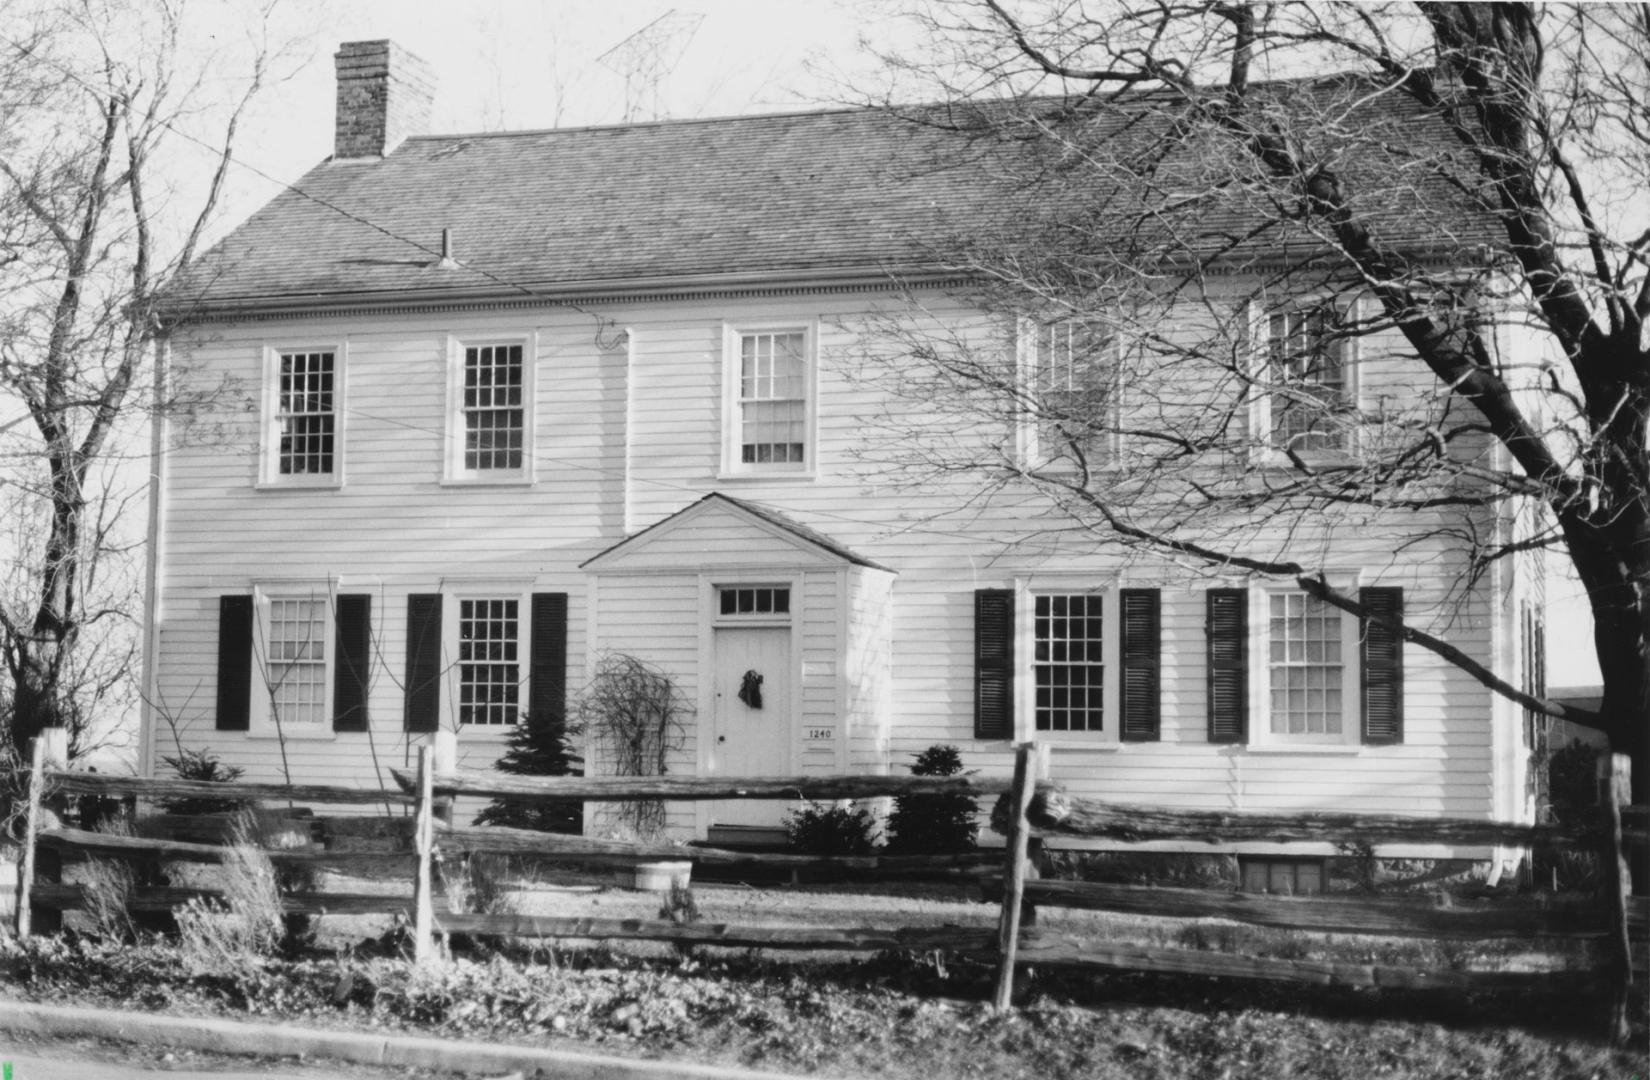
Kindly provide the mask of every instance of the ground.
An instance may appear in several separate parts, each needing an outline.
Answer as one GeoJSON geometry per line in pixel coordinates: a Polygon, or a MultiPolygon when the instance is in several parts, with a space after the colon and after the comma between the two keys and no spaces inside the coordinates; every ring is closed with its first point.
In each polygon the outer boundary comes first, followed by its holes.
{"type": "MultiPolygon", "coordinates": [[[[941,1077],[1134,1080],[1177,1077],[1459,1078],[1648,1076],[1643,1045],[1617,1051],[1591,1037],[1597,1002],[1519,996],[1473,997],[1322,990],[1208,979],[1028,973],[1015,1011],[997,1015],[986,1004],[995,972],[986,964],[944,954],[787,955],[736,950],[612,949],[579,944],[496,950],[456,942],[453,958],[421,972],[402,960],[378,923],[323,919],[323,952],[249,963],[234,971],[195,972],[172,945],[116,946],[89,940],[7,946],[0,993],[22,999],[285,1021],[299,1024],[514,1042],[629,1056],[735,1064],[825,1076],[931,1080],[941,1077]]],[[[955,888],[925,887],[915,899],[872,887],[763,889],[701,883],[694,892],[707,920],[825,925],[992,925],[996,909],[955,888]]],[[[657,915],[658,898],[585,884],[535,892],[528,908],[621,917],[657,915]]],[[[1303,950],[1299,937],[1254,935],[1216,926],[1196,939],[1160,926],[1149,943],[1218,948],[1229,943],[1303,950]]],[[[1454,962],[1504,964],[1513,956],[1454,956],[1454,962]]],[[[1330,940],[1310,948],[1359,949],[1360,942],[1330,940]]],[[[1155,920],[1133,920],[1136,933],[1155,920]]]]}

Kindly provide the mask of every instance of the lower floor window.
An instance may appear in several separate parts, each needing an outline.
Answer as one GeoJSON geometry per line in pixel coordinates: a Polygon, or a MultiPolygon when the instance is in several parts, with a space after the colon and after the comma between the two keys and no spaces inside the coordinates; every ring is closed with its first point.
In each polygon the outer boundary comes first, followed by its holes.
{"type": "Polygon", "coordinates": [[[1342,731],[1344,662],[1342,650],[1342,612],[1303,592],[1282,592],[1269,595],[1270,726],[1273,734],[1308,735],[1339,735],[1342,731]]]}
{"type": "Polygon", "coordinates": [[[519,601],[511,599],[467,599],[460,602],[459,637],[459,719],[461,724],[514,725],[518,718],[520,684],[519,653],[519,601]]]}
{"type": "Polygon", "coordinates": [[[1038,731],[1101,731],[1104,717],[1103,597],[1096,594],[1036,595],[1034,621],[1035,726],[1038,731]]]}
{"type": "Polygon", "coordinates": [[[279,723],[320,724],[327,719],[326,684],[326,657],[327,603],[320,599],[273,599],[269,602],[268,635],[269,669],[267,679],[273,711],[279,723]]]}

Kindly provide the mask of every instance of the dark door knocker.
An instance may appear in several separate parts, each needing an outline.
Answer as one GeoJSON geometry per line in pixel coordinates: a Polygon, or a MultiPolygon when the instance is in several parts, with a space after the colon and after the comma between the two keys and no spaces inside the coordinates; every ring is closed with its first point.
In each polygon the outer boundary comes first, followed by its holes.
{"type": "Polygon", "coordinates": [[[763,676],[753,670],[746,670],[737,697],[751,709],[759,709],[763,707],[761,688],[763,681],[763,676]]]}

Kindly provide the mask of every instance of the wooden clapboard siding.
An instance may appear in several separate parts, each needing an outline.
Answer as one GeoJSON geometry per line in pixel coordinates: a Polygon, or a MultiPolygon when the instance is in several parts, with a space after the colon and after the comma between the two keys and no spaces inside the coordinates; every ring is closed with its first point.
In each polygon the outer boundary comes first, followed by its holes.
{"type": "MultiPolygon", "coordinates": [[[[1001,588],[1051,569],[1047,552],[1006,543],[1034,524],[1025,503],[963,505],[967,482],[919,491],[882,486],[862,468],[866,418],[882,410],[878,389],[857,377],[856,325],[886,294],[831,294],[605,304],[601,314],[630,333],[627,344],[580,312],[560,308],[305,319],[213,327],[182,347],[204,379],[236,379],[238,390],[200,421],[221,426],[222,442],[182,439],[168,460],[170,486],[164,506],[158,689],[186,747],[205,747],[248,768],[248,778],[281,779],[277,741],[212,731],[217,597],[262,581],[336,575],[342,591],[373,594],[374,633],[384,658],[369,693],[372,732],[288,742],[287,760],[313,782],[366,782],[375,765],[409,765],[419,742],[400,731],[406,596],[466,577],[506,578],[569,594],[569,684],[576,689],[589,665],[588,626],[603,628],[596,648],[630,650],[669,669],[691,699],[697,695],[703,618],[697,571],[783,565],[799,582],[802,724],[833,729],[832,739],[803,742],[797,760],[804,771],[896,769],[936,741],[958,745],[969,768],[1007,773],[1008,745],[972,739],[972,607],[975,588],[1001,588]],[[724,328],[759,324],[813,327],[819,361],[814,467],[810,476],[721,477],[724,328]],[[534,484],[470,488],[441,484],[449,339],[534,334],[534,484]],[[346,384],[342,490],[257,490],[254,484],[264,347],[342,345],[346,384]],[[647,574],[601,576],[594,620],[583,562],[714,490],[774,508],[894,572],[886,575],[710,517],[644,545],[654,564],[647,574]],[[664,571],[693,566],[679,581],[664,571]]],[[[1062,747],[1053,754],[1054,774],[1076,794],[1202,808],[1283,809],[1316,799],[1345,810],[1488,815],[1494,784],[1510,785],[1509,711],[1463,674],[1420,650],[1405,649],[1406,713],[1402,745],[1316,755],[1209,746],[1205,733],[1204,588],[1225,583],[1139,562],[1099,544],[1061,548],[1057,569],[1161,589],[1161,741],[1116,748],[1062,747]]],[[[1406,612],[1484,660],[1497,660],[1506,618],[1485,588],[1455,608],[1442,576],[1460,565],[1445,543],[1421,543],[1391,522],[1350,515],[1342,529],[1259,530],[1258,547],[1333,552],[1334,565],[1374,584],[1403,586],[1406,612]]],[[[980,341],[1000,339],[1003,327],[935,294],[913,315],[980,341]]],[[[1410,366],[1373,360],[1359,371],[1365,401],[1409,399],[1410,366]]],[[[503,732],[474,731],[460,739],[465,762],[482,765],[496,755],[503,732]]],[[[701,756],[691,731],[680,762],[690,772],[701,756]]],[[[692,810],[672,807],[672,825],[691,828],[692,810]]],[[[173,753],[170,731],[160,725],[157,751],[173,753]]],[[[1386,344],[1371,340],[1362,351],[1375,358],[1386,344]]]]}

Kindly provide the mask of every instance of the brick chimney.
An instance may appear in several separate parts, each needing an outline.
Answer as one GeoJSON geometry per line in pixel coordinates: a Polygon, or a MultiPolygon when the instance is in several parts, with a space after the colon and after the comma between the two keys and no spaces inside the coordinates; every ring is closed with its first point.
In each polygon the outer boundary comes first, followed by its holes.
{"type": "Polygon", "coordinates": [[[390,153],[407,136],[426,133],[434,96],[435,78],[431,69],[423,60],[388,40],[343,43],[335,55],[337,92],[334,159],[376,158],[390,153]]]}

